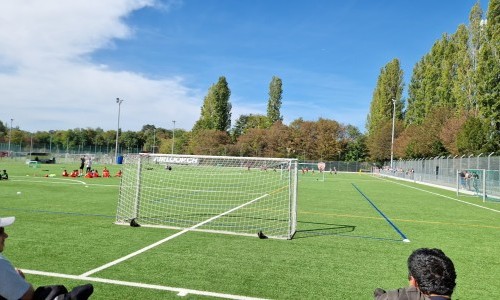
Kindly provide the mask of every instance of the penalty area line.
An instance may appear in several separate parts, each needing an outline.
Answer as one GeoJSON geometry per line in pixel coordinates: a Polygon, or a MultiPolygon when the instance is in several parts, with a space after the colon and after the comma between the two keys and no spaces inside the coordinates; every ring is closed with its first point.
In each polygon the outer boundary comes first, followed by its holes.
{"type": "Polygon", "coordinates": [[[180,231],[166,238],[145,247],[139,250],[122,257],[111,262],[89,271],[84,273],[80,275],[85,277],[108,268],[131,258],[149,250],[177,237],[195,229],[204,225],[210,222],[228,214],[234,211],[244,207],[257,201],[270,195],[269,194],[265,194],[261,196],[234,208],[208,219],[193,226],[180,231]]]}
{"type": "Polygon", "coordinates": [[[109,279],[102,278],[96,277],[92,277],[64,274],[22,269],[23,273],[27,274],[51,277],[70,279],[104,283],[125,286],[158,290],[176,292],[178,296],[186,296],[190,294],[228,299],[245,300],[262,300],[265,298],[258,298],[236,295],[205,291],[174,287],[150,284],[109,279]]]}

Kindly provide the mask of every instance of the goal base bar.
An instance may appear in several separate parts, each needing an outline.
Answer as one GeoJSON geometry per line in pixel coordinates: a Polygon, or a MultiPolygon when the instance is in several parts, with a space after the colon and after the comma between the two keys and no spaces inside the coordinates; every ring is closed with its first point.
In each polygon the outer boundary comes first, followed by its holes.
{"type": "MultiPolygon", "coordinates": [[[[208,233],[215,234],[221,234],[239,236],[257,237],[258,231],[254,234],[246,233],[241,233],[226,231],[222,231],[206,229],[201,229],[195,228],[197,229],[187,229],[188,231],[208,233]]],[[[141,227],[154,228],[174,230],[186,230],[186,228],[170,226],[158,225],[151,225],[147,224],[143,225],[141,223],[141,227]]],[[[274,236],[272,235],[268,236],[269,238],[285,240],[289,240],[292,239],[295,234],[295,232],[294,231],[290,238],[285,237],[281,236],[274,236]]],[[[117,225],[126,226],[130,226],[130,224],[126,222],[116,222],[113,224],[117,225]]]]}

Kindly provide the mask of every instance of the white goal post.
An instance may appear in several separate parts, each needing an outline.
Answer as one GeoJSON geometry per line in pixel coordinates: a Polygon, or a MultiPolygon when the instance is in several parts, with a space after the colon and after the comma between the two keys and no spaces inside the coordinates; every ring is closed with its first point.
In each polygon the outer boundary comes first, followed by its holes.
{"type": "Polygon", "coordinates": [[[296,231],[297,205],[297,163],[296,159],[182,155],[164,154],[125,155],[123,165],[116,219],[116,224],[129,224],[133,219],[142,226],[148,226],[256,236],[259,231],[271,238],[291,239],[296,231]]]}

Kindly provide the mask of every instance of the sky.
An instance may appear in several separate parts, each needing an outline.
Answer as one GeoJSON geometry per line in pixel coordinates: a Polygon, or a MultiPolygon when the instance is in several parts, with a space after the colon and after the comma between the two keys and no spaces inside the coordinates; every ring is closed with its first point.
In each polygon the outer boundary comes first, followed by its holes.
{"type": "MultiPolygon", "coordinates": [[[[468,24],[468,17],[475,0],[239,0],[1,0],[0,5],[0,119],[5,125],[31,132],[83,128],[101,128],[105,130],[116,130],[119,116],[121,130],[139,131],[146,124],[168,129],[179,128],[190,130],[199,117],[204,98],[208,90],[221,76],[225,76],[231,91],[232,123],[242,114],[266,114],[270,81],[274,75],[282,79],[283,88],[281,113],[286,125],[299,118],[310,121],[324,118],[356,126],[363,132],[374,89],[381,69],[394,58],[399,59],[404,73],[406,90],[414,66],[444,33],[453,34],[460,24],[468,24]],[[119,106],[117,98],[123,100],[119,106]]],[[[481,6],[486,14],[488,2],[483,0],[481,6]]]]}

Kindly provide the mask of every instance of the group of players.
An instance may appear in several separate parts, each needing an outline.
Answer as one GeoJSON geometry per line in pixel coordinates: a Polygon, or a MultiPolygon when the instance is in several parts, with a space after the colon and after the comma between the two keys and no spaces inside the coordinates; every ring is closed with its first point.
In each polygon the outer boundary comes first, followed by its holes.
{"type": "MultiPolygon", "coordinates": [[[[102,172],[102,177],[99,173],[97,169],[92,169],[86,170],[85,176],[83,173],[76,169],[74,170],[70,173],[68,173],[66,169],[62,171],[62,176],[65,177],[76,177],[93,178],[103,177],[104,178],[110,178],[111,176],[110,172],[105,166],[102,172]]],[[[121,177],[122,175],[122,171],[120,170],[113,176],[116,177],[121,177]]]]}

